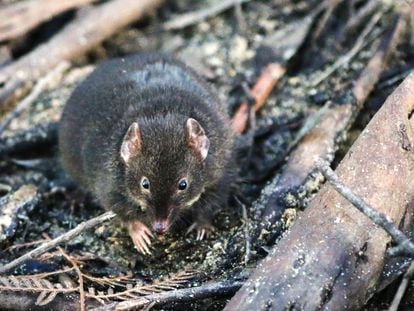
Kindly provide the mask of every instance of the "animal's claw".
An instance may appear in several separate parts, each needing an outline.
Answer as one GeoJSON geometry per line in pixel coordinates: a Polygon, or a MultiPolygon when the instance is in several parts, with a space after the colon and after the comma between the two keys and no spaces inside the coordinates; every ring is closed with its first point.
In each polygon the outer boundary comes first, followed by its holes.
{"type": "Polygon", "coordinates": [[[197,234],[197,240],[201,240],[199,241],[203,240],[205,233],[206,235],[206,230],[204,229],[198,229],[197,234]]]}
{"type": "Polygon", "coordinates": [[[186,233],[187,234],[188,234],[195,230],[197,231],[196,240],[198,241],[202,241],[204,238],[205,237],[207,238],[210,234],[210,233],[214,231],[214,227],[210,225],[206,224],[203,224],[196,222],[189,227],[186,233]]]}
{"type": "Polygon", "coordinates": [[[128,227],[129,233],[137,250],[144,255],[150,255],[152,254],[150,250],[152,233],[151,232],[146,225],[145,225],[141,222],[136,220],[136,221],[131,222],[128,227]]]}

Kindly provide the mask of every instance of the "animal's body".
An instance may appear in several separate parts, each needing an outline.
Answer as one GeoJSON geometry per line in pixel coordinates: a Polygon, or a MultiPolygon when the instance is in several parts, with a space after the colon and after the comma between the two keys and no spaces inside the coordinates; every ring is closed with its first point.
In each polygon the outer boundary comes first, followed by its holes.
{"type": "Polygon", "coordinates": [[[199,239],[210,227],[214,211],[226,204],[231,183],[234,176],[233,149],[233,136],[226,110],[220,102],[213,89],[192,70],[171,56],[157,53],[147,53],[111,60],[101,65],[74,90],[64,110],[59,131],[60,152],[64,168],[83,188],[94,194],[105,208],[115,211],[127,225],[133,241],[141,252],[149,252],[151,226],[158,234],[167,231],[184,212],[194,216],[194,222],[190,229],[197,229],[199,239]]]}

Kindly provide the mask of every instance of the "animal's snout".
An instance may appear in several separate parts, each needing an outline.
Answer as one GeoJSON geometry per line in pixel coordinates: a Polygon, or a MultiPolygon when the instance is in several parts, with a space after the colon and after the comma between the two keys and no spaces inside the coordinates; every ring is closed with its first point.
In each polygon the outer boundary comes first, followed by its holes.
{"type": "Polygon", "coordinates": [[[159,220],[154,222],[153,227],[154,231],[160,234],[164,233],[168,230],[169,226],[169,221],[167,220],[159,220]]]}

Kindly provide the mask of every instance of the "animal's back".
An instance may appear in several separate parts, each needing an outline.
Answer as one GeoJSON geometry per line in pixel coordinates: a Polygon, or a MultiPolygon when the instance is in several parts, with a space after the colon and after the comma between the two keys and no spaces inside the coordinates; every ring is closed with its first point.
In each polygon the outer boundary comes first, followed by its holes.
{"type": "MultiPolygon", "coordinates": [[[[218,100],[209,87],[190,69],[182,63],[167,55],[156,53],[145,53],[108,61],[100,66],[76,88],[68,101],[63,113],[59,132],[60,150],[64,168],[84,187],[92,191],[92,184],[101,167],[105,164],[110,156],[119,149],[121,141],[126,129],[136,115],[144,115],[148,116],[160,113],[167,113],[190,114],[190,110],[195,110],[191,105],[191,101],[187,102],[180,100],[185,93],[196,94],[215,107],[210,108],[220,111],[225,115],[223,107],[217,107],[218,100]],[[163,96],[163,100],[155,100],[158,96],[163,96]],[[171,97],[169,101],[164,100],[171,97]]],[[[210,107],[199,107],[201,113],[210,107]]]]}

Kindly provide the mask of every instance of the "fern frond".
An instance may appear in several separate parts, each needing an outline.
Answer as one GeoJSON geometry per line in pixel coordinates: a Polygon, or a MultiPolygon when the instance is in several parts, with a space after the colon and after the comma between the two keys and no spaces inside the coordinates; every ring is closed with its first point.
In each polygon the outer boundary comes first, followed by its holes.
{"type": "Polygon", "coordinates": [[[64,287],[58,283],[53,283],[46,279],[39,278],[38,275],[28,276],[6,276],[0,277],[0,291],[27,292],[38,292],[39,294],[36,301],[36,305],[45,305],[51,302],[55,298],[57,294],[62,293],[71,293],[77,291],[79,287],[64,287]]]}
{"type": "Polygon", "coordinates": [[[126,290],[114,293],[113,290],[109,291],[105,293],[98,291],[97,295],[93,289],[93,291],[89,290],[86,294],[87,297],[92,298],[99,300],[121,300],[123,301],[133,299],[138,299],[154,293],[159,293],[176,289],[181,288],[185,286],[193,279],[201,273],[194,271],[184,271],[171,276],[165,280],[158,280],[151,284],[131,286],[126,286],[126,290]]]}

